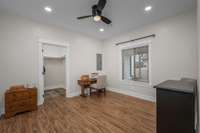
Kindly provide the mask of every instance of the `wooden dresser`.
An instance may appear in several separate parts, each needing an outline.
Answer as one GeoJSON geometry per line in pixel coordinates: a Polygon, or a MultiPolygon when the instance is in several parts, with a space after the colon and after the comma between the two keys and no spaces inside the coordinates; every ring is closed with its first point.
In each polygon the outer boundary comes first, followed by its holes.
{"type": "Polygon", "coordinates": [[[9,118],[19,113],[20,113],[28,111],[32,111],[37,110],[37,89],[35,88],[26,88],[23,86],[14,86],[16,87],[11,87],[10,89],[6,91],[5,96],[5,118],[9,118]]]}

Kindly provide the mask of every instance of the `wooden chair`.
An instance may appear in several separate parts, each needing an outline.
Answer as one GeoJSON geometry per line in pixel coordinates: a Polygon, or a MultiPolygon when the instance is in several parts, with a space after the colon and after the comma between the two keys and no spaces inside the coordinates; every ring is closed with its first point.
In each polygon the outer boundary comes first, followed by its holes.
{"type": "Polygon", "coordinates": [[[105,95],[106,93],[106,76],[104,75],[99,75],[97,78],[97,83],[95,84],[90,85],[90,95],[92,91],[92,90],[96,90],[98,92],[103,91],[105,95]]]}

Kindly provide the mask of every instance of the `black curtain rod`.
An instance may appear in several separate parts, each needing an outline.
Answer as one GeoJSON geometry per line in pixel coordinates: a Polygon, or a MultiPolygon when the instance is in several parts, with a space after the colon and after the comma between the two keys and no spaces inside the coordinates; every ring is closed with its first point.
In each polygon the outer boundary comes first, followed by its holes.
{"type": "Polygon", "coordinates": [[[151,35],[150,35],[143,37],[137,38],[132,40],[121,42],[116,44],[117,46],[120,45],[131,42],[137,41],[143,39],[145,39],[151,37],[155,37],[157,35],[153,34],[151,35]]]}

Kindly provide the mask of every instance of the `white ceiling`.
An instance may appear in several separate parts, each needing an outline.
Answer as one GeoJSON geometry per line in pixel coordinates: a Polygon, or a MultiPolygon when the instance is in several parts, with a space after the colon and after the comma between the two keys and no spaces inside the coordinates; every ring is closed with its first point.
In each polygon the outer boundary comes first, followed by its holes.
{"type": "Polygon", "coordinates": [[[57,25],[73,31],[86,34],[94,37],[100,39],[106,39],[110,37],[139,27],[157,21],[166,17],[172,16],[182,12],[196,8],[196,0],[107,0],[107,4],[103,12],[103,15],[108,17],[113,21],[112,25],[107,25],[101,22],[94,22],[92,19],[78,20],[75,18],[79,16],[91,14],[91,6],[97,3],[99,0],[0,0],[0,10],[4,10],[18,14],[32,19],[40,22],[45,23],[57,25]],[[50,14],[44,12],[43,7],[46,6],[50,6],[53,8],[53,12],[50,14]],[[145,13],[144,8],[148,5],[152,5],[154,7],[150,13],[145,13]],[[99,32],[99,28],[103,28],[102,27],[106,30],[103,33],[99,32]]]}

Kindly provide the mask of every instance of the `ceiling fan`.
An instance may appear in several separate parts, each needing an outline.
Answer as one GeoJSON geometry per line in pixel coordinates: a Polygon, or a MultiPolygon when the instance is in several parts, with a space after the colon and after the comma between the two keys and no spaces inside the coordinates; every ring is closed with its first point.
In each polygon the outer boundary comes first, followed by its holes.
{"type": "Polygon", "coordinates": [[[99,0],[98,4],[97,5],[93,5],[92,8],[92,15],[82,16],[81,17],[77,17],[78,20],[83,19],[89,18],[93,17],[94,21],[99,22],[97,21],[102,21],[107,24],[111,24],[113,22],[111,20],[106,17],[102,16],[102,11],[104,8],[107,2],[106,0],[99,0]]]}

